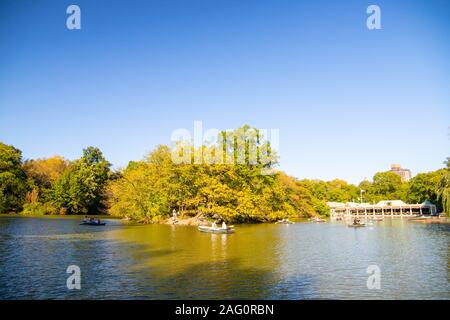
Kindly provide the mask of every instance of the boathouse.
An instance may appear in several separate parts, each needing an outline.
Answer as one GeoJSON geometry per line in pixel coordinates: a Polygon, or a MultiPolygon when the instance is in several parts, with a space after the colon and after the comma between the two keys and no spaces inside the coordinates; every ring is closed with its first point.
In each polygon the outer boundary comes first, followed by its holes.
{"type": "Polygon", "coordinates": [[[393,216],[398,217],[424,215],[437,215],[436,206],[429,201],[428,200],[420,204],[407,204],[400,200],[383,200],[376,204],[348,202],[347,203],[331,202],[327,202],[327,204],[330,208],[330,213],[331,217],[348,216],[393,216]]]}

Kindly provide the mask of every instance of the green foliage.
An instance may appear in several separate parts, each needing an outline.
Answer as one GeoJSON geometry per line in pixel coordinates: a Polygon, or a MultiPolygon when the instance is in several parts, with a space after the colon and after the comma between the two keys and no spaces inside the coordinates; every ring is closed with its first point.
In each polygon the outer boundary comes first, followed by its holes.
{"type": "Polygon", "coordinates": [[[98,148],[90,147],[83,150],[83,156],[79,159],[73,162],[57,181],[54,184],[51,191],[51,198],[55,207],[59,209],[60,213],[69,214],[96,214],[102,212],[105,208],[105,203],[106,197],[105,190],[106,184],[110,176],[110,163],[106,161],[101,152],[98,148]]]}
{"type": "Polygon", "coordinates": [[[27,215],[52,215],[59,214],[54,205],[50,202],[33,202],[31,203],[26,203],[24,204],[22,214],[27,215]]]}
{"type": "Polygon", "coordinates": [[[319,200],[326,202],[330,201],[333,202],[348,202],[353,201],[359,197],[359,188],[342,180],[337,179],[327,182],[320,180],[311,180],[305,179],[298,182],[298,183],[310,191],[313,196],[319,200]]]}
{"type": "Polygon", "coordinates": [[[363,197],[364,202],[376,203],[382,200],[401,200],[406,201],[406,196],[408,189],[408,183],[403,183],[400,176],[392,172],[389,171],[385,172],[379,172],[375,174],[373,178],[373,182],[365,181],[361,182],[359,186],[360,189],[364,190],[363,197]]]}
{"type": "Polygon", "coordinates": [[[23,165],[27,178],[29,190],[25,197],[25,202],[23,210],[23,214],[35,214],[39,215],[46,214],[55,214],[57,211],[51,200],[52,189],[55,182],[58,181],[69,166],[69,162],[60,156],[56,156],[45,159],[27,160],[23,165]]]}
{"type": "Polygon", "coordinates": [[[26,175],[22,167],[22,155],[21,151],[13,147],[0,142],[0,213],[16,212],[21,210],[24,202],[24,198],[27,191],[26,175]]]}
{"type": "Polygon", "coordinates": [[[441,169],[433,172],[417,174],[409,183],[409,187],[407,192],[406,199],[408,203],[422,203],[427,200],[428,200],[437,205],[439,211],[443,209],[439,199],[437,187],[442,177],[445,175],[446,171],[445,169],[441,169]]]}
{"type": "Polygon", "coordinates": [[[190,143],[178,144],[173,148],[159,146],[142,161],[130,161],[126,169],[111,172],[109,163],[98,148],[89,147],[84,150],[81,158],[71,162],[57,156],[45,159],[28,160],[22,163],[22,151],[0,142],[0,213],[21,211],[25,214],[89,214],[106,213],[109,205],[109,213],[118,216],[125,216],[145,222],[156,222],[168,218],[174,209],[189,218],[198,215],[233,222],[264,222],[290,217],[308,217],[318,215],[328,215],[329,209],[326,202],[348,202],[360,200],[360,192],[364,189],[363,202],[375,203],[381,200],[401,200],[411,203],[420,203],[428,199],[440,209],[450,213],[450,157],[444,162],[447,167],[433,172],[417,174],[410,182],[403,183],[397,174],[390,172],[379,172],[374,175],[373,182],[364,180],[357,186],[338,179],[330,181],[312,180],[298,180],[274,169],[279,159],[258,129],[245,126],[232,132],[220,132],[216,142],[195,149],[190,143]],[[174,161],[174,156],[185,161],[180,162],[174,161]]]}
{"type": "Polygon", "coordinates": [[[309,191],[297,185],[295,180],[282,173],[267,175],[265,170],[272,169],[276,162],[276,156],[271,150],[267,142],[263,142],[258,131],[245,126],[233,132],[219,133],[223,137],[227,134],[228,143],[225,138],[215,145],[206,146],[196,149],[178,144],[173,151],[166,146],[160,146],[143,161],[137,163],[133,162],[121,173],[121,177],[110,184],[110,213],[119,216],[125,216],[144,221],[154,221],[156,217],[168,217],[174,209],[187,216],[201,215],[230,222],[245,222],[270,221],[290,216],[310,216],[316,213],[314,206],[320,207],[314,201],[309,191]],[[171,155],[181,156],[187,149],[188,155],[184,154],[190,163],[177,163],[172,160],[171,155]],[[231,156],[232,162],[226,162],[227,154],[231,156]],[[257,152],[252,154],[252,147],[257,152]]]}
{"type": "Polygon", "coordinates": [[[444,170],[442,174],[436,187],[436,191],[438,199],[442,202],[442,206],[443,210],[448,214],[446,215],[450,215],[450,158],[446,158],[448,159],[443,163],[447,166],[444,170]]]}
{"type": "Polygon", "coordinates": [[[373,194],[382,197],[390,199],[398,199],[402,198],[402,182],[400,176],[392,172],[379,172],[374,175],[372,187],[368,190],[373,194]]]}

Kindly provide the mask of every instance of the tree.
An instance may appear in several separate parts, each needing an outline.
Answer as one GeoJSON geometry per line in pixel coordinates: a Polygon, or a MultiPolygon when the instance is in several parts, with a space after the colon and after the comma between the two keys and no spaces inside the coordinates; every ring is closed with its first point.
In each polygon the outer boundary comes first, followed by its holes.
{"type": "Polygon", "coordinates": [[[27,176],[28,186],[29,191],[26,193],[23,213],[28,214],[52,214],[57,213],[56,208],[52,205],[51,198],[51,193],[53,186],[61,177],[70,165],[70,162],[59,156],[55,156],[50,158],[44,159],[28,160],[22,165],[27,176]]]}
{"type": "Polygon", "coordinates": [[[441,177],[437,186],[436,187],[436,192],[439,200],[441,200],[443,209],[446,213],[450,215],[450,158],[448,157],[444,164],[446,164],[446,168],[444,169],[445,171],[441,177]]]}
{"type": "Polygon", "coordinates": [[[374,175],[372,184],[368,191],[369,196],[372,195],[372,199],[376,201],[387,200],[404,199],[407,185],[402,183],[400,176],[392,172],[379,172],[374,175]]]}
{"type": "Polygon", "coordinates": [[[21,210],[24,201],[24,197],[27,191],[26,176],[22,166],[22,152],[12,146],[0,142],[0,213],[17,212],[21,210]]]}
{"type": "MultiPolygon", "coordinates": [[[[378,201],[376,196],[372,193],[372,189],[373,183],[367,180],[364,180],[359,183],[358,188],[360,190],[364,190],[362,194],[363,198],[363,202],[373,203],[378,201]]],[[[361,196],[361,191],[359,191],[360,194],[357,196],[360,197],[361,196]]]]}
{"type": "Polygon", "coordinates": [[[97,148],[89,147],[83,150],[83,156],[79,159],[73,162],[54,185],[52,189],[52,201],[61,213],[74,214],[85,214],[89,213],[96,214],[102,212],[106,207],[105,203],[106,197],[106,185],[111,173],[110,170],[110,163],[104,158],[102,152],[97,148]]]}
{"type": "Polygon", "coordinates": [[[324,181],[320,180],[312,180],[304,179],[297,182],[300,186],[302,186],[306,189],[316,198],[320,200],[326,201],[330,201],[329,188],[328,184],[324,181]]]}
{"type": "Polygon", "coordinates": [[[201,215],[215,219],[220,219],[231,222],[270,221],[290,216],[308,216],[316,214],[315,207],[323,208],[306,189],[298,185],[294,179],[282,173],[264,174],[276,164],[277,158],[275,153],[271,151],[270,144],[264,142],[258,130],[245,126],[233,132],[220,133],[218,138],[226,136],[226,139],[218,139],[218,143],[194,149],[191,145],[177,144],[172,150],[165,146],[159,146],[141,162],[131,162],[121,174],[121,178],[111,182],[109,188],[111,196],[110,200],[111,214],[128,217],[147,222],[157,221],[168,217],[174,209],[186,216],[201,215]],[[187,152],[186,160],[194,160],[194,154],[202,160],[200,163],[192,161],[187,163],[172,160],[171,156],[183,154],[179,151],[187,152]],[[232,161],[223,161],[227,152],[232,161]],[[213,159],[220,161],[209,161],[213,159]]]}
{"type": "Polygon", "coordinates": [[[25,161],[23,166],[28,178],[32,178],[34,182],[39,185],[48,188],[50,188],[52,184],[60,178],[64,172],[68,167],[70,163],[61,156],[55,156],[50,158],[30,160],[25,161]]]}
{"type": "Polygon", "coordinates": [[[160,146],[147,156],[145,160],[138,162],[130,162],[127,168],[121,172],[121,177],[113,181],[111,181],[108,188],[111,195],[109,201],[111,214],[117,216],[125,216],[146,222],[155,221],[155,218],[169,214],[171,205],[169,203],[169,182],[172,178],[170,152],[169,148],[164,146],[160,146]]]}
{"type": "Polygon", "coordinates": [[[327,214],[328,212],[325,201],[317,199],[313,195],[302,183],[298,183],[295,179],[283,173],[279,173],[278,176],[282,189],[281,195],[285,197],[282,200],[284,204],[284,210],[291,212],[289,216],[310,217],[319,214],[327,214]]]}
{"type": "Polygon", "coordinates": [[[326,182],[321,180],[311,180],[305,179],[297,182],[311,192],[312,196],[323,202],[323,203],[331,201],[332,202],[349,202],[359,197],[359,188],[354,185],[350,184],[343,180],[337,179],[330,181],[326,182]]]}
{"type": "Polygon", "coordinates": [[[345,180],[336,179],[327,183],[329,191],[328,201],[341,202],[349,202],[355,199],[359,198],[359,188],[351,184],[348,184],[345,180]]]}
{"type": "Polygon", "coordinates": [[[442,204],[438,196],[437,187],[442,177],[445,175],[446,171],[445,169],[441,169],[436,171],[427,173],[420,173],[410,180],[408,189],[406,197],[409,203],[421,203],[428,200],[435,204],[440,212],[442,209],[442,204]]]}

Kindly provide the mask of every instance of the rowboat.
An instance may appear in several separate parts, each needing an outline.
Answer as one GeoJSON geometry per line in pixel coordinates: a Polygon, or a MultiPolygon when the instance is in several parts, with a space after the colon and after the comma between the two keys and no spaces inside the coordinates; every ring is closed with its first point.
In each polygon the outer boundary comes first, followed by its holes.
{"type": "Polygon", "coordinates": [[[98,226],[103,226],[107,223],[103,222],[99,221],[101,220],[83,220],[83,222],[79,224],[81,225],[85,225],[98,226]]]}
{"type": "Polygon", "coordinates": [[[359,227],[363,227],[367,226],[363,223],[359,223],[361,224],[349,224],[346,226],[351,227],[357,228],[359,227]]]}
{"type": "Polygon", "coordinates": [[[318,217],[314,218],[311,218],[310,221],[318,223],[326,222],[327,221],[318,217]]]}
{"type": "Polygon", "coordinates": [[[199,226],[198,229],[201,232],[212,233],[229,234],[234,233],[234,229],[232,227],[222,228],[203,226],[199,226]]]}
{"type": "Polygon", "coordinates": [[[294,224],[294,222],[287,220],[280,220],[276,222],[274,223],[276,224],[294,224]]]}
{"type": "Polygon", "coordinates": [[[408,218],[409,221],[420,220],[432,219],[431,218],[431,216],[418,216],[414,217],[408,218]]]}

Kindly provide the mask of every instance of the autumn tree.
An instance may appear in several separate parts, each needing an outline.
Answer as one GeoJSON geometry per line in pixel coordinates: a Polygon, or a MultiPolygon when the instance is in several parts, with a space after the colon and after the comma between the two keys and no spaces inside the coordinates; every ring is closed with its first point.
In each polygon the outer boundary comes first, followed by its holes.
{"type": "Polygon", "coordinates": [[[309,198],[297,193],[307,192],[292,181],[283,183],[284,176],[279,173],[265,174],[276,165],[276,155],[258,130],[245,126],[233,132],[220,132],[217,144],[195,147],[188,144],[178,144],[172,149],[165,146],[160,146],[148,155],[143,161],[133,162],[121,173],[122,177],[110,183],[111,200],[111,214],[123,216],[123,215],[148,222],[167,218],[174,209],[184,215],[191,216],[201,214],[206,217],[235,222],[264,221],[272,221],[280,217],[306,215],[310,215],[315,211],[311,203],[304,199],[309,198]],[[173,161],[172,155],[184,161],[173,161]]]}
{"type": "Polygon", "coordinates": [[[51,192],[55,182],[59,180],[63,174],[69,167],[69,162],[62,157],[58,156],[44,159],[26,160],[23,167],[27,176],[28,186],[29,191],[27,193],[25,197],[24,212],[26,214],[53,214],[57,213],[56,209],[51,202],[51,192]]]}

